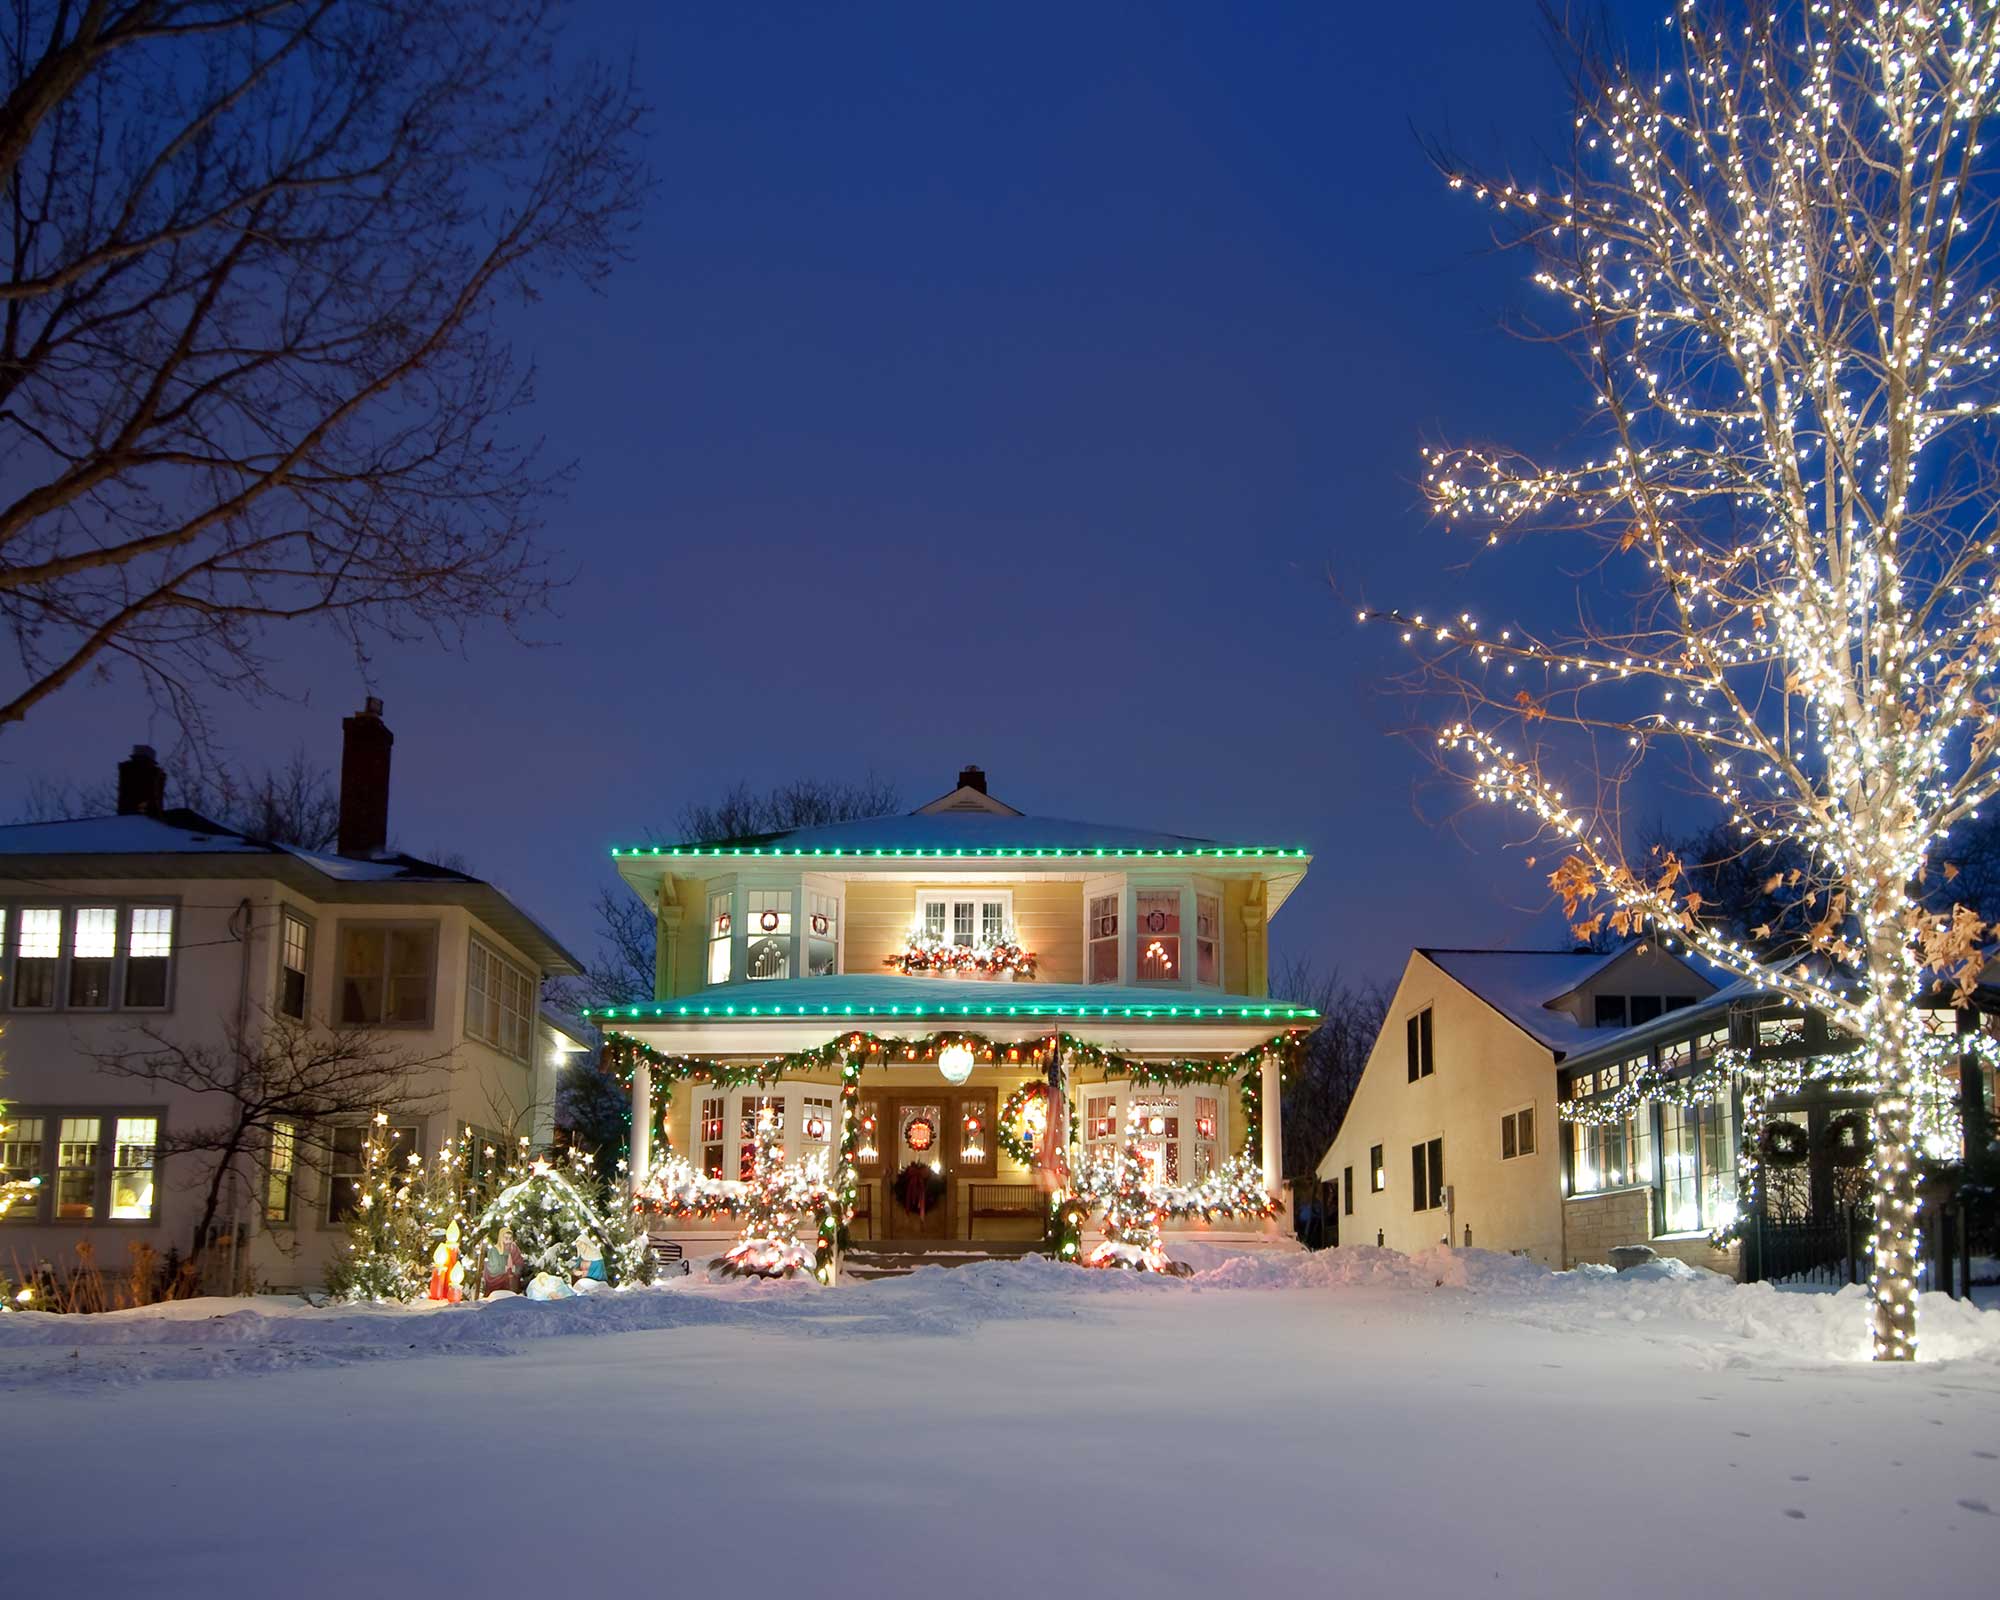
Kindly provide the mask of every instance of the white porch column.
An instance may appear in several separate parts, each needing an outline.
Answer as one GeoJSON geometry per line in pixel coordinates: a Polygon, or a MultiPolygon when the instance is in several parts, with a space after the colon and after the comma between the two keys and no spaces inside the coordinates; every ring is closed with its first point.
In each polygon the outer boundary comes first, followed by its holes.
{"type": "Polygon", "coordinates": [[[1280,1053],[1273,1051],[1267,1053],[1262,1060],[1260,1097],[1263,1180],[1267,1193],[1275,1199],[1280,1197],[1282,1182],[1281,1096],[1280,1053]]]}
{"type": "Polygon", "coordinates": [[[631,1090],[631,1146],[628,1166],[631,1183],[635,1190],[645,1183],[650,1173],[652,1137],[651,1112],[651,1072],[649,1063],[641,1059],[634,1064],[631,1090]]]}

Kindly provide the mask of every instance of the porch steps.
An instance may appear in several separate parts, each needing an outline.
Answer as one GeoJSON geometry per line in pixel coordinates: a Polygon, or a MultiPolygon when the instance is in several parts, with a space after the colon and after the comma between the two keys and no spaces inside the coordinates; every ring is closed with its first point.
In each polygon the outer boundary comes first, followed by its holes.
{"type": "Polygon", "coordinates": [[[904,1276],[923,1266],[951,1268],[992,1260],[1016,1260],[1043,1253],[1040,1241],[909,1241],[883,1240],[853,1246],[842,1255],[841,1268],[843,1275],[859,1280],[904,1276]]]}

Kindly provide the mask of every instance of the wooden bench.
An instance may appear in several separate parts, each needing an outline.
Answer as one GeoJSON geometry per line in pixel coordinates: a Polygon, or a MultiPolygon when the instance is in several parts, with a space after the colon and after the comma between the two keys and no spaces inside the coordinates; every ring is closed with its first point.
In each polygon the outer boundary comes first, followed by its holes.
{"type": "Polygon", "coordinates": [[[648,1234],[648,1244],[656,1263],[656,1276],[688,1275],[692,1269],[686,1259],[683,1247],[679,1242],[654,1234],[648,1234]]]}
{"type": "Polygon", "coordinates": [[[967,1185],[967,1238],[972,1239],[974,1219],[1042,1219],[1045,1207],[1041,1190],[1034,1184],[975,1183],[967,1185]]]}

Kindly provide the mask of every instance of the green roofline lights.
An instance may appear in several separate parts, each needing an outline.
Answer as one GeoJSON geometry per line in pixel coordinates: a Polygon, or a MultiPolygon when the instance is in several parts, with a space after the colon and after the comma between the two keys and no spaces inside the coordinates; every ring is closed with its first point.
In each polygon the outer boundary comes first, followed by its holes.
{"type": "Polygon", "coordinates": [[[719,1005],[668,1001],[584,1009],[582,1016],[595,1021],[690,1019],[782,1020],[790,1018],[881,1017],[1100,1017],[1233,1020],[1264,1019],[1316,1022],[1321,1014],[1309,1007],[1274,1004],[1237,1006],[1161,1005],[1094,1006],[1080,1003],[968,1004],[947,1005],[893,1004],[885,1006],[825,1005],[719,1005]]]}
{"type": "Polygon", "coordinates": [[[1149,858],[1259,858],[1308,859],[1311,852],[1301,847],[1244,846],[1157,847],[1079,846],[967,847],[842,847],[808,846],[656,845],[611,848],[613,858],[821,857],[830,858],[1149,858]]]}

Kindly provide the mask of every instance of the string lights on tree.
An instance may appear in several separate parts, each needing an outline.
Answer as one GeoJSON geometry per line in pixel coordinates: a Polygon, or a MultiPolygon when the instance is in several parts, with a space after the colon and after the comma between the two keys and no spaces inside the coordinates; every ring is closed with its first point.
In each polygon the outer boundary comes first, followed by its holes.
{"type": "Polygon", "coordinates": [[[1579,48],[1576,162],[1550,186],[1491,180],[1442,160],[1449,183],[1496,210],[1511,242],[1536,256],[1535,281],[1568,315],[1602,441],[1581,465],[1545,467],[1503,448],[1426,450],[1426,495],[1444,518],[1482,526],[1491,545],[1553,532],[1598,541],[1617,594],[1638,593],[1629,624],[1546,633],[1394,610],[1362,614],[1391,622],[1461,709],[1437,740],[1467,765],[1478,797],[1521,809],[1561,850],[1549,880],[1582,935],[1650,930],[1806,1008],[1859,1043],[1853,1070],[1872,1087],[1872,1345],[1879,1360],[1917,1354],[1918,1110],[1927,1069],[1917,1002],[1933,984],[1971,985],[1989,932],[1972,910],[1949,904],[1954,831],[2000,795],[2000,601],[1992,527],[2000,239],[1987,224],[2000,190],[1983,123],[2000,92],[2000,6],[1963,0],[1734,6],[1691,0],[1674,17],[1674,58],[1654,71],[1579,48]],[[1663,757],[1719,807],[1746,848],[1803,860],[1764,886],[1804,911],[1822,961],[1781,966],[1704,914],[1702,898],[1672,854],[1628,860],[1618,826],[1627,785],[1663,757]]]}

